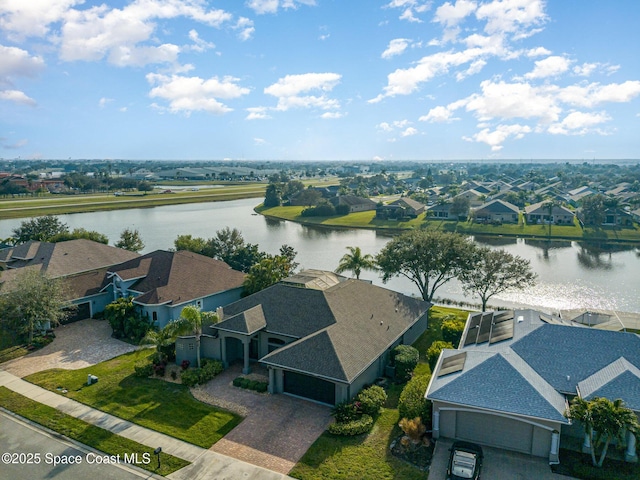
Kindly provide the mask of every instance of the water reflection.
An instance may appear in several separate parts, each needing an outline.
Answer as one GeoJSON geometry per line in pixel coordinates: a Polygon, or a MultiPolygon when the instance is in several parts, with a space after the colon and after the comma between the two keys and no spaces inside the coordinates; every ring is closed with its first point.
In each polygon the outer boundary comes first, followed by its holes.
{"type": "Polygon", "coordinates": [[[557,240],[549,240],[529,239],[525,239],[525,244],[538,249],[542,250],[542,252],[538,253],[537,257],[546,263],[552,263],[552,261],[558,257],[554,255],[550,255],[550,251],[565,248],[571,248],[573,243],[569,241],[557,240]]]}
{"type": "Polygon", "coordinates": [[[499,237],[481,236],[477,235],[472,237],[475,242],[482,245],[498,247],[509,245],[516,245],[518,240],[517,237],[499,237]]]}
{"type": "Polygon", "coordinates": [[[601,250],[591,249],[582,244],[577,254],[577,258],[581,266],[589,270],[611,270],[613,267],[611,254],[602,252],[601,250]]]}

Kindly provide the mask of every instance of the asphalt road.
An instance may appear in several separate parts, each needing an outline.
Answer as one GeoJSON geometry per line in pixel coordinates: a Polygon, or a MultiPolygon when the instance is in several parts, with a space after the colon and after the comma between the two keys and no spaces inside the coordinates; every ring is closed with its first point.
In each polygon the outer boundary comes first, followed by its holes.
{"type": "MultiPolygon", "coordinates": [[[[80,447],[61,437],[56,437],[33,426],[0,412],[0,478],[17,480],[26,478],[38,480],[44,479],[84,480],[88,479],[123,480],[147,478],[161,478],[145,472],[134,470],[127,466],[115,464],[105,464],[105,454],[80,447]]],[[[106,460],[115,460],[113,457],[106,460]]]]}

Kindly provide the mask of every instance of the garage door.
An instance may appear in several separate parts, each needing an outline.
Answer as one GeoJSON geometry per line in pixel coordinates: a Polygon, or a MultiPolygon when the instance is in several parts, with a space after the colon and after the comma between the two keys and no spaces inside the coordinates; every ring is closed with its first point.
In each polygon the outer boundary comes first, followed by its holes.
{"type": "Polygon", "coordinates": [[[303,397],[327,404],[331,405],[335,405],[335,384],[327,381],[306,375],[288,371],[284,371],[284,392],[303,397]]]}
{"type": "Polygon", "coordinates": [[[87,303],[78,304],[76,309],[69,309],[69,314],[63,323],[71,323],[76,321],[85,319],[90,318],[90,302],[85,302],[87,303]]]}
{"type": "Polygon", "coordinates": [[[533,433],[533,425],[503,417],[469,412],[456,412],[457,416],[456,421],[456,438],[458,439],[530,454],[532,453],[533,433]]]}

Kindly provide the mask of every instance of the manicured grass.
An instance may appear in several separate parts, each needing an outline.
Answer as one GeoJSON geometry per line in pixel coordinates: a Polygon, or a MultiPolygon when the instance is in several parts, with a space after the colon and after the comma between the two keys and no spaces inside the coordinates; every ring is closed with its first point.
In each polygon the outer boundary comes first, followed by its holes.
{"type": "Polygon", "coordinates": [[[137,454],[141,462],[137,466],[151,472],[165,476],[188,465],[187,461],[165,453],[160,453],[161,467],[157,469],[156,457],[153,453],[154,449],[141,444],[75,418],[46,405],[41,404],[10,390],[5,387],[0,387],[0,406],[21,416],[72,439],[110,455],[120,455],[122,459],[125,455],[137,454]],[[151,461],[147,466],[142,462],[144,453],[150,454],[151,461]]]}
{"type": "Polygon", "coordinates": [[[24,379],[56,393],[59,386],[68,390],[67,397],[140,425],[169,435],[208,449],[241,421],[241,417],[195,400],[187,387],[157,379],[140,378],[133,375],[135,363],[149,357],[153,353],[148,348],[117,357],[111,360],[86,368],[72,371],[57,369],[44,371],[29,376],[24,379]],[[86,386],[87,374],[96,375],[100,381],[90,386],[86,386]]]}
{"type": "Polygon", "coordinates": [[[476,234],[498,236],[502,235],[539,238],[606,241],[640,241],[640,228],[636,225],[632,227],[604,227],[600,229],[587,228],[583,231],[575,219],[573,225],[542,225],[529,225],[524,222],[521,213],[518,225],[505,223],[500,225],[482,224],[466,221],[439,220],[422,214],[416,218],[402,221],[375,219],[375,211],[359,212],[341,216],[323,217],[302,217],[301,212],[306,207],[278,207],[266,208],[262,207],[255,210],[264,215],[311,225],[317,225],[344,228],[362,228],[384,230],[426,229],[448,231],[471,235],[476,234]]]}
{"type": "Polygon", "coordinates": [[[370,433],[351,437],[336,436],[326,432],[321,435],[289,474],[292,477],[305,480],[350,480],[354,479],[363,480],[392,480],[411,480],[425,478],[426,474],[418,469],[392,456],[389,450],[389,444],[402,432],[397,425],[399,419],[397,409],[383,409],[370,433]]]}
{"type": "Polygon", "coordinates": [[[437,306],[433,306],[429,311],[428,326],[427,330],[416,340],[413,345],[420,353],[420,363],[418,367],[421,369],[416,372],[417,374],[426,373],[431,373],[427,364],[426,355],[427,350],[434,341],[443,340],[441,330],[442,323],[444,319],[453,316],[462,321],[466,321],[469,311],[455,308],[437,306]]]}
{"type": "Polygon", "coordinates": [[[30,352],[27,349],[27,345],[21,341],[14,333],[0,326],[0,363],[2,363],[25,355],[30,352]]]}
{"type": "Polygon", "coordinates": [[[640,476],[640,464],[636,464],[615,460],[610,458],[606,458],[601,468],[592,466],[591,455],[564,449],[560,449],[560,464],[551,468],[554,472],[580,479],[589,480],[637,480],[640,476]]]}

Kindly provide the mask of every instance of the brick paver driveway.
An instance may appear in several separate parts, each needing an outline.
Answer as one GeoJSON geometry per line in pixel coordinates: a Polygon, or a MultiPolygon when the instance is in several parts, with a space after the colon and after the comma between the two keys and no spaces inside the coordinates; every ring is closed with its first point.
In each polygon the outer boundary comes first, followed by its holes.
{"type": "Polygon", "coordinates": [[[281,394],[276,395],[260,394],[232,386],[231,381],[242,373],[240,366],[233,366],[204,386],[194,390],[194,396],[245,415],[245,419],[227,435],[213,446],[211,450],[284,474],[288,473],[313,443],[327,427],[331,420],[329,407],[281,394]]]}
{"type": "Polygon", "coordinates": [[[72,369],[80,369],[112,358],[139,348],[111,337],[112,330],[108,322],[103,320],[86,319],[66,325],[61,325],[54,330],[56,337],[52,343],[39,350],[21,358],[15,359],[0,365],[0,369],[5,370],[19,377],[23,377],[36,372],[53,368],[72,369]]]}

